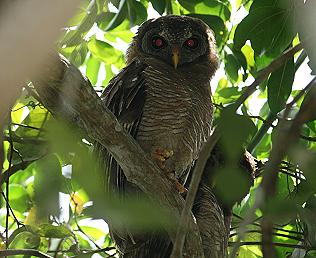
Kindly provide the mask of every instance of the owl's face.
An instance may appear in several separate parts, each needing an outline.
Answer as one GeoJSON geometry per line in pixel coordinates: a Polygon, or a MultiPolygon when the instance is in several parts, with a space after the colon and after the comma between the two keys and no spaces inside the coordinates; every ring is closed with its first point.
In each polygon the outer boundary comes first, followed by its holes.
{"type": "Polygon", "coordinates": [[[135,39],[134,45],[137,49],[138,54],[155,57],[176,68],[191,64],[199,61],[208,60],[212,58],[217,60],[213,33],[207,25],[198,19],[185,16],[176,16],[170,15],[147,21],[141,26],[135,39]]]}

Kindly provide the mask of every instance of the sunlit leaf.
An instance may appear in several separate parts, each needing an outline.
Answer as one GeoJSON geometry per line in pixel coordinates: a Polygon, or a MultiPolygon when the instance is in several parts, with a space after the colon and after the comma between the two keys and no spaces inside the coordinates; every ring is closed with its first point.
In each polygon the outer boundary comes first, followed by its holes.
{"type": "Polygon", "coordinates": [[[263,7],[250,12],[246,18],[238,25],[235,32],[234,41],[235,46],[238,50],[244,45],[247,40],[250,40],[256,55],[260,55],[265,52],[269,56],[275,57],[285,50],[288,47],[295,35],[292,25],[293,14],[290,9],[286,9],[271,7],[263,7]]]}
{"type": "Polygon", "coordinates": [[[117,50],[112,46],[106,42],[92,38],[88,43],[88,47],[95,57],[97,57],[107,64],[112,64],[116,62],[120,57],[120,51],[117,50]]]}
{"type": "Polygon", "coordinates": [[[25,231],[18,233],[10,244],[9,247],[11,249],[36,249],[40,244],[40,239],[39,235],[33,232],[25,231]]]}
{"type": "Polygon", "coordinates": [[[31,204],[31,200],[27,192],[23,186],[16,184],[11,184],[9,185],[10,197],[10,202],[11,208],[18,211],[22,213],[26,211],[27,211],[31,204]]]}
{"type": "Polygon", "coordinates": [[[39,225],[38,230],[39,235],[44,237],[53,238],[63,238],[72,236],[72,234],[70,230],[65,226],[59,225],[61,226],[56,226],[47,223],[39,225]]]}
{"type": "Polygon", "coordinates": [[[99,71],[100,65],[101,64],[100,60],[97,59],[92,56],[91,55],[87,61],[87,67],[86,74],[90,81],[92,85],[95,85],[97,83],[99,71]]]}

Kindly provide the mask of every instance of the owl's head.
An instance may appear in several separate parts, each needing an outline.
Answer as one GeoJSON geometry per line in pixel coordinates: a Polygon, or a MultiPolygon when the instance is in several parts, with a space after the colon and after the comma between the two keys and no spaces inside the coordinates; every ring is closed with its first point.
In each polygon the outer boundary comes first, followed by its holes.
{"type": "Polygon", "coordinates": [[[127,53],[127,63],[131,62],[134,57],[138,56],[153,57],[158,59],[175,68],[186,67],[198,63],[204,63],[209,66],[214,72],[216,69],[218,61],[214,35],[211,29],[205,23],[198,19],[186,16],[167,15],[156,19],[152,19],[147,21],[141,25],[127,53]]]}

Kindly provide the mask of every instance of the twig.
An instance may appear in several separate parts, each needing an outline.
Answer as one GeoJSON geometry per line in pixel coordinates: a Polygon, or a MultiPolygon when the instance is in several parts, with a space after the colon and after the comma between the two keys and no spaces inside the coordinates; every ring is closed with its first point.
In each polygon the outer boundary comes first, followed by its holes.
{"type": "Polygon", "coordinates": [[[35,127],[28,125],[21,124],[17,123],[12,123],[12,125],[20,126],[23,127],[36,130],[43,130],[45,129],[35,127]]]}
{"type": "Polygon", "coordinates": [[[197,191],[199,187],[200,182],[207,160],[211,152],[219,138],[219,134],[216,129],[209,139],[203,147],[200,153],[199,158],[196,163],[194,170],[192,173],[192,179],[190,184],[188,193],[186,197],[185,203],[178,226],[176,238],[173,249],[172,254],[169,258],[175,258],[182,257],[182,251],[185,239],[186,233],[187,235],[187,230],[186,226],[190,217],[191,210],[194,202],[197,191]]]}
{"type": "Polygon", "coordinates": [[[300,139],[301,138],[308,141],[315,142],[316,142],[316,139],[315,135],[314,137],[302,135],[300,135],[300,139]]]}
{"type": "Polygon", "coordinates": [[[262,138],[266,135],[266,133],[270,127],[271,127],[273,122],[278,117],[270,111],[265,121],[253,138],[252,140],[247,147],[247,149],[252,155],[257,145],[261,142],[262,138]]]}
{"type": "MultiPolygon", "coordinates": [[[[285,237],[291,239],[293,239],[298,241],[302,241],[305,239],[300,237],[294,236],[290,236],[292,235],[285,234],[274,232],[273,231],[273,235],[278,236],[285,237]]],[[[247,230],[246,233],[257,233],[262,234],[262,231],[260,230],[247,230]]],[[[237,234],[237,232],[233,233],[232,232],[229,236],[230,238],[236,236],[237,234]]]]}
{"type": "Polygon", "coordinates": [[[0,175],[0,186],[5,182],[6,178],[11,176],[20,170],[23,170],[29,165],[33,162],[36,161],[42,157],[35,159],[21,162],[21,163],[16,164],[11,166],[12,167],[8,169],[1,174],[0,175]]]}
{"type": "MultiPolygon", "coordinates": [[[[259,130],[253,138],[247,148],[248,151],[253,154],[254,151],[257,145],[261,142],[262,138],[266,135],[266,133],[270,127],[274,127],[272,125],[272,122],[277,118],[277,114],[275,114],[271,111],[270,110],[266,120],[267,122],[268,120],[271,124],[271,125],[265,123],[261,126],[259,130]]],[[[307,56],[306,52],[303,48],[303,50],[300,55],[297,59],[295,63],[295,73],[301,65],[306,58],[307,56]]]]}
{"type": "Polygon", "coordinates": [[[258,85],[264,81],[268,76],[271,73],[277,69],[281,66],[290,58],[294,56],[294,54],[303,49],[303,47],[302,43],[299,43],[299,44],[292,48],[287,51],[279,57],[271,62],[272,63],[259,72],[258,76],[256,77],[254,82],[249,86],[246,89],[243,93],[236,101],[233,105],[234,110],[237,110],[242,103],[251,95],[254,93],[258,85]]]}
{"type": "MultiPolygon", "coordinates": [[[[13,136],[12,138],[13,142],[27,144],[47,144],[48,142],[46,140],[38,138],[30,137],[24,138],[26,137],[21,137],[13,136]]],[[[9,142],[10,140],[10,138],[9,137],[5,135],[2,139],[9,142]]]]}
{"type": "Polygon", "coordinates": [[[5,250],[0,250],[0,257],[6,256],[23,255],[39,257],[44,258],[53,258],[53,257],[46,254],[40,251],[33,249],[9,249],[5,250]]]}
{"type": "MultiPolygon", "coordinates": [[[[6,201],[6,221],[5,225],[6,231],[6,249],[8,249],[9,245],[8,241],[9,237],[9,220],[10,212],[11,208],[9,202],[9,178],[10,178],[7,174],[7,176],[5,179],[6,184],[6,188],[5,197],[3,193],[3,196],[6,201]]],[[[9,141],[10,147],[9,160],[9,164],[8,169],[10,169],[12,165],[13,153],[14,147],[12,139],[11,118],[11,114],[9,117],[8,127],[9,129],[9,136],[10,140],[9,141]]]]}
{"type": "MultiPolygon", "coordinates": [[[[306,110],[313,110],[315,104],[310,101],[301,109],[291,124],[290,128],[286,130],[290,121],[286,121],[289,112],[291,108],[296,102],[299,98],[303,96],[303,90],[300,93],[296,95],[292,102],[289,103],[286,107],[283,120],[280,123],[278,127],[278,134],[275,139],[268,162],[266,164],[262,183],[261,185],[263,192],[265,201],[270,200],[275,195],[277,182],[278,178],[278,174],[277,172],[280,164],[289,147],[293,145],[298,139],[300,135],[300,130],[304,122],[304,117],[306,110]]],[[[262,219],[262,242],[264,243],[262,247],[263,251],[264,257],[276,257],[276,252],[272,240],[272,227],[273,222],[266,216],[262,219]]],[[[315,84],[316,78],[313,78],[311,82],[305,88],[310,88],[315,84]]]]}
{"type": "MultiPolygon", "coordinates": [[[[316,248],[314,247],[309,247],[307,248],[306,246],[293,244],[283,243],[272,243],[273,246],[278,246],[291,248],[295,248],[307,250],[316,250],[316,248]]],[[[261,247],[264,243],[259,241],[257,242],[252,242],[248,241],[250,242],[228,242],[229,246],[233,246],[237,244],[240,246],[249,245],[261,245],[261,247]]],[[[274,257],[276,257],[275,255],[274,257]]]]}
{"type": "MultiPolygon", "coordinates": [[[[106,252],[109,251],[116,249],[115,247],[108,247],[104,248],[100,248],[100,249],[83,252],[80,254],[72,256],[69,258],[82,257],[90,255],[89,257],[91,257],[92,254],[101,253],[103,252],[107,254],[106,252]]],[[[113,257],[116,253],[112,254],[114,255],[110,255],[107,257],[113,257]]]]}
{"type": "MultiPolygon", "coordinates": [[[[10,205],[8,200],[5,195],[3,191],[1,191],[1,194],[5,201],[9,211],[10,211],[14,219],[17,224],[18,228],[21,226],[24,226],[17,218],[14,213],[10,205]]],[[[6,236],[6,243],[10,244],[8,243],[10,243],[9,238],[10,237],[6,236]]],[[[6,232],[8,231],[6,228],[6,232]]],[[[9,212],[8,213],[9,215],[9,212]]]]}

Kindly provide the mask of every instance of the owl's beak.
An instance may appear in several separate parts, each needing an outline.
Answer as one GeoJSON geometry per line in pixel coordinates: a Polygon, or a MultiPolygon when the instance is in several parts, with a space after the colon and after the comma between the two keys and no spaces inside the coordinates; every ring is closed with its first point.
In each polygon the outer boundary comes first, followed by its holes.
{"type": "Polygon", "coordinates": [[[172,61],[175,69],[177,68],[179,61],[180,57],[179,48],[173,48],[172,51],[172,61]]]}

